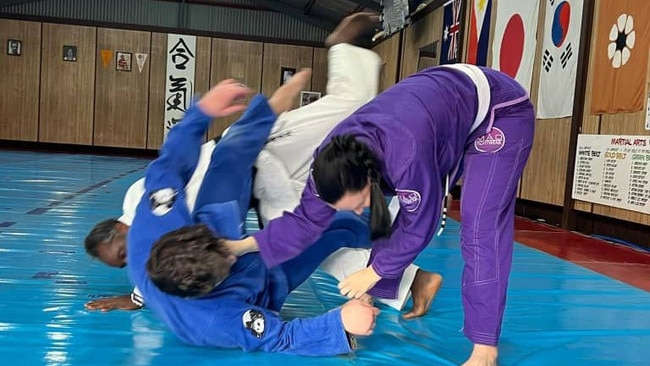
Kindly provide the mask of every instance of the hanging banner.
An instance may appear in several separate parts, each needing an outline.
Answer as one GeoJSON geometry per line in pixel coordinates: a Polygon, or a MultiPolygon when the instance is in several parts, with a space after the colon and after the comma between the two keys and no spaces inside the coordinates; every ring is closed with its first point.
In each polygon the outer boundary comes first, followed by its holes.
{"type": "Polygon", "coordinates": [[[108,49],[103,49],[100,51],[103,65],[104,68],[108,68],[110,64],[113,55],[113,51],[108,49]]]}
{"type": "Polygon", "coordinates": [[[135,53],[136,60],[139,71],[141,73],[143,70],[148,54],[144,53],[135,53]]]}
{"type": "Polygon", "coordinates": [[[168,34],[167,57],[166,90],[165,99],[164,126],[164,141],[170,129],[174,127],[183,117],[186,110],[190,106],[194,92],[196,51],[196,36],[168,34]]]}
{"type": "Polygon", "coordinates": [[[597,114],[631,112],[638,112],[643,110],[647,81],[648,59],[648,50],[650,46],[650,1],[644,0],[602,0],[599,5],[597,22],[594,23],[596,40],[593,52],[593,76],[590,113],[597,114]]]}
{"type": "Polygon", "coordinates": [[[542,59],[540,76],[537,111],[537,117],[541,119],[568,117],[572,115],[578,61],[577,63],[581,29],[583,0],[545,0],[545,14],[542,59]]]}
{"type": "Polygon", "coordinates": [[[504,72],[516,80],[529,92],[533,71],[533,66],[535,62],[537,24],[538,18],[539,0],[499,0],[496,4],[496,17],[494,35],[492,46],[492,68],[504,72]]]}
{"type": "Polygon", "coordinates": [[[444,13],[443,20],[442,39],[440,60],[440,64],[446,64],[455,63],[459,61],[460,54],[459,49],[459,45],[461,38],[461,26],[462,4],[461,0],[451,0],[444,4],[444,13]]]}
{"type": "Polygon", "coordinates": [[[471,8],[468,43],[468,48],[467,63],[483,66],[487,66],[491,20],[492,0],[471,0],[471,8]]]}

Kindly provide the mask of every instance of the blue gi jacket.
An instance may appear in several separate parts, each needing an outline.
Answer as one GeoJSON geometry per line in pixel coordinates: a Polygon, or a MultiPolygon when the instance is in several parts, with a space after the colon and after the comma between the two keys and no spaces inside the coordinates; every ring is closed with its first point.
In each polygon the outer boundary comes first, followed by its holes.
{"type": "MultiPolygon", "coordinates": [[[[183,188],[189,179],[197,162],[202,141],[212,119],[194,105],[187,111],[183,121],[171,130],[158,158],[146,170],[145,193],[138,207],[128,238],[128,270],[130,278],[141,291],[150,309],[183,341],[192,345],[242,349],[246,351],[257,350],[311,356],[329,356],[351,352],[342,322],[340,308],[313,318],[284,321],[278,314],[288,294],[287,277],[278,266],[269,270],[256,252],[238,258],[231,270],[231,275],[207,295],[191,299],[181,298],[163,293],[151,282],[146,271],[146,265],[152,246],[162,235],[184,226],[203,222],[224,236],[237,237],[241,235],[239,207],[231,202],[197,207],[194,216],[188,212],[183,188]]],[[[256,96],[241,119],[231,129],[228,136],[237,128],[246,128],[246,133],[268,135],[276,117],[263,96],[256,96]]],[[[219,159],[219,145],[227,142],[222,139],[215,149],[214,159],[219,159]]]]}

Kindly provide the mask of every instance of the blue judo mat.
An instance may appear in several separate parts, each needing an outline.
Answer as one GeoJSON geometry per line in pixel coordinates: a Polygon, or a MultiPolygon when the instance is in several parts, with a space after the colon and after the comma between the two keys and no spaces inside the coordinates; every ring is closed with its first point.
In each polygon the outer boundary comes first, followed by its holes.
{"type": "MultiPolygon", "coordinates": [[[[129,158],[5,151],[0,152],[0,365],[257,365],[458,365],[469,355],[472,346],[461,334],[462,314],[460,295],[460,277],[462,261],[459,249],[459,224],[452,221],[443,235],[435,239],[418,258],[416,264],[441,273],[446,280],[428,315],[414,320],[403,320],[398,312],[383,306],[374,335],[359,339],[359,350],[352,355],[319,359],[283,355],[190,347],[181,343],[147,310],[103,313],[86,311],[83,303],[96,298],[126,294],[132,290],[125,271],[109,268],[87,256],[83,248],[83,237],[98,220],[120,216],[123,195],[130,184],[141,177],[148,160],[129,158]]],[[[517,244],[500,349],[500,365],[650,365],[650,294],[559,259],[517,244]]],[[[345,300],[337,295],[336,282],[326,274],[318,271],[292,295],[281,313],[287,318],[314,316],[342,304],[345,300]]],[[[251,216],[249,224],[256,227],[256,222],[251,216]]]]}

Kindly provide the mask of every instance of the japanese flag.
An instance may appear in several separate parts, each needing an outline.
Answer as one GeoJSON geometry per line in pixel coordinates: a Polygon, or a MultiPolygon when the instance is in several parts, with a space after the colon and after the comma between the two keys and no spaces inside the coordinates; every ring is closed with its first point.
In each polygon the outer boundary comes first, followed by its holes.
{"type": "Polygon", "coordinates": [[[539,0],[499,0],[496,4],[496,17],[494,38],[492,49],[493,53],[492,68],[499,70],[509,75],[519,82],[529,92],[532,75],[535,55],[539,0]]]}

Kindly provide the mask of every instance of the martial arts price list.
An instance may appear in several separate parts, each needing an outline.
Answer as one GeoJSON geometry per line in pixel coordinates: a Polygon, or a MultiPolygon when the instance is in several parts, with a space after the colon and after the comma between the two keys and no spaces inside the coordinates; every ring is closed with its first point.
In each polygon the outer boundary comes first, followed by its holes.
{"type": "Polygon", "coordinates": [[[579,200],[611,206],[650,214],[650,158],[650,136],[587,135],[580,134],[578,140],[573,187],[572,198],[579,200]]]}

